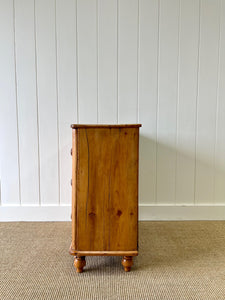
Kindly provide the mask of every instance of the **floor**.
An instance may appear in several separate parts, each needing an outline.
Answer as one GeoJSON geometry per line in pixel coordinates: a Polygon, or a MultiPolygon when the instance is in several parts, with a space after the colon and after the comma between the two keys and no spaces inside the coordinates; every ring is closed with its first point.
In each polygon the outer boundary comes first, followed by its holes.
{"type": "Polygon", "coordinates": [[[77,274],[73,266],[73,257],[68,254],[70,244],[71,222],[39,222],[0,223],[0,300],[29,299],[129,299],[159,299],[176,300],[189,299],[220,300],[225,299],[225,221],[197,221],[195,222],[139,222],[139,256],[134,259],[134,265],[130,273],[125,273],[121,265],[121,257],[87,257],[87,263],[84,274],[77,274]]]}

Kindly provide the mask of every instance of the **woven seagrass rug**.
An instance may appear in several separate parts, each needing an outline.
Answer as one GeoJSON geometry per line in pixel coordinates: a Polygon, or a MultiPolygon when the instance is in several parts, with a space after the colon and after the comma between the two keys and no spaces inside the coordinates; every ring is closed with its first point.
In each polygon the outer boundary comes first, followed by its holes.
{"type": "Polygon", "coordinates": [[[225,299],[225,221],[197,221],[195,222],[139,222],[139,256],[134,259],[134,264],[130,273],[125,273],[121,265],[121,257],[87,257],[87,265],[83,274],[77,274],[73,265],[73,257],[68,254],[71,238],[71,222],[38,222],[0,223],[0,300],[29,299],[88,299],[92,300],[111,299],[157,299],[176,300],[189,299],[220,300],[225,299]]]}

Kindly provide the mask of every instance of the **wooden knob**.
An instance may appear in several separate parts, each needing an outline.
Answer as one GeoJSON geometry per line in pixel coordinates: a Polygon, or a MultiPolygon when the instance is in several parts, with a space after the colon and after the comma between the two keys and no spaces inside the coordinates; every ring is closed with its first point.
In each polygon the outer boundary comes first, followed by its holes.
{"type": "Polygon", "coordinates": [[[72,147],[70,151],[71,157],[72,155],[72,147]]]}

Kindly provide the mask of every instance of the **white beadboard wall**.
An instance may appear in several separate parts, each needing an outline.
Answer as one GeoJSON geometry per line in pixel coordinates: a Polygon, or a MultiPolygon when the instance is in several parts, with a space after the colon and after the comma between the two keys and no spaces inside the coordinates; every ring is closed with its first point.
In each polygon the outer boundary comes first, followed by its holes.
{"type": "Polygon", "coordinates": [[[142,123],[140,134],[139,211],[141,220],[225,219],[225,0],[17,0],[0,0],[0,221],[70,220],[71,188],[70,184],[71,172],[71,123],[142,123]]]}

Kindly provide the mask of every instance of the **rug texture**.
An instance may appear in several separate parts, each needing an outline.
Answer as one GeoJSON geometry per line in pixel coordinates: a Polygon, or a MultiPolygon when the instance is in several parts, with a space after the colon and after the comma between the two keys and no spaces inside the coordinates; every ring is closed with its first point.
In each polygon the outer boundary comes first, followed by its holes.
{"type": "Polygon", "coordinates": [[[134,259],[134,264],[130,273],[125,273],[121,265],[121,257],[86,257],[87,264],[82,274],[77,274],[73,265],[73,258],[68,252],[71,240],[71,222],[60,222],[32,223],[28,222],[14,223],[0,223],[0,300],[45,299],[59,300],[66,299],[94,299],[98,300],[105,299],[137,299],[180,300],[184,299],[225,300],[225,222],[219,221],[211,222],[139,222],[139,256],[134,259]]]}

